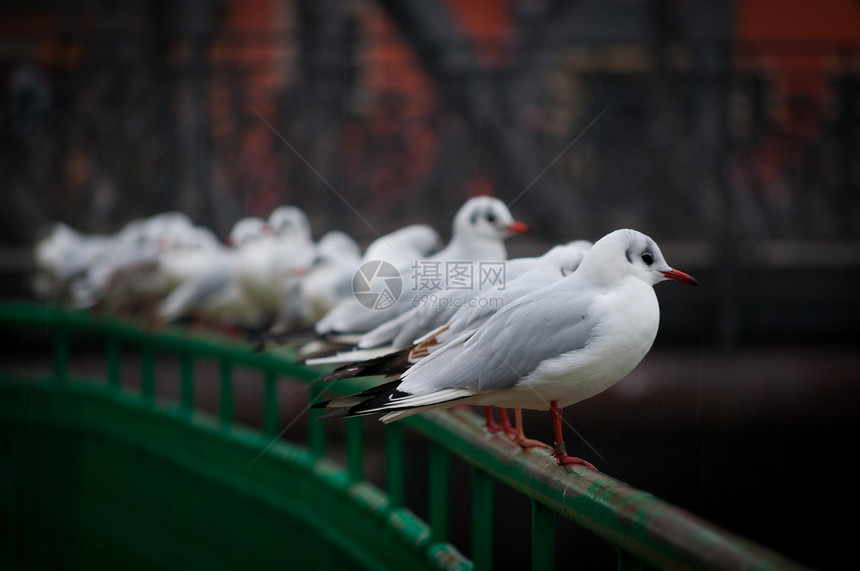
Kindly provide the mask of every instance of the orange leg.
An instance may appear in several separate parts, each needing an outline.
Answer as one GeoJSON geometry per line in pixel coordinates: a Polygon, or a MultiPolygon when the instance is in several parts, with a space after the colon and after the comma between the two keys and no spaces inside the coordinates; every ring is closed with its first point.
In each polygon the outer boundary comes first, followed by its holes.
{"type": "Polygon", "coordinates": [[[524,450],[531,448],[542,448],[551,449],[550,446],[537,440],[526,438],[523,431],[522,410],[518,408],[514,409],[515,419],[515,424],[516,428],[513,434],[509,434],[513,442],[518,445],[524,450]]]}

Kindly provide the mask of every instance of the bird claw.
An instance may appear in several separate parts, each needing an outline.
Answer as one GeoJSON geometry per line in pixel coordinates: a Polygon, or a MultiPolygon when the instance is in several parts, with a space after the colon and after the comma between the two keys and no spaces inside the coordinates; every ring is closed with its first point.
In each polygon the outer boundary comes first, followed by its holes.
{"type": "Polygon", "coordinates": [[[552,454],[556,459],[559,466],[570,465],[581,465],[591,469],[597,472],[599,472],[596,467],[589,462],[576,457],[570,456],[563,452],[561,453],[554,453],[552,454]]]}

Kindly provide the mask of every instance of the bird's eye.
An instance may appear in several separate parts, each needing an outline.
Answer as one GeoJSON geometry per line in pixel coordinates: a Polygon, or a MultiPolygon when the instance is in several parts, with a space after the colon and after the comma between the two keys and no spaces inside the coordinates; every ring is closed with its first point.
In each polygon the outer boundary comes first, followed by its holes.
{"type": "Polygon", "coordinates": [[[654,262],[653,257],[650,253],[646,252],[642,254],[641,258],[646,265],[650,265],[654,262]]]}
{"type": "Polygon", "coordinates": [[[486,218],[488,222],[492,224],[495,223],[496,219],[496,215],[492,212],[488,212],[486,218]]]}

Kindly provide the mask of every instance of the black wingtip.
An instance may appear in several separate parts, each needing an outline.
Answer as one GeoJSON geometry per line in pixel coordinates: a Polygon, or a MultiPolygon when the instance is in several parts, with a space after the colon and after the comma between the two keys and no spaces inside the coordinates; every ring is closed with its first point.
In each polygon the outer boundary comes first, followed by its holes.
{"type": "Polygon", "coordinates": [[[318,417],[317,421],[326,421],[350,416],[350,410],[346,408],[339,409],[335,409],[318,417]]]}

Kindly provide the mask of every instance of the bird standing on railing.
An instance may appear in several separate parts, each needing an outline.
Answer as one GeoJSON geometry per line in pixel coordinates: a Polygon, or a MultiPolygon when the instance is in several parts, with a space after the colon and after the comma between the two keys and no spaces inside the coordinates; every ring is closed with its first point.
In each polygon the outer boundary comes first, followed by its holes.
{"type": "MultiPolygon", "coordinates": [[[[447,246],[426,260],[430,263],[444,264],[448,262],[503,261],[507,258],[504,240],[514,234],[526,232],[527,228],[525,224],[514,220],[506,205],[498,199],[482,196],[469,199],[455,215],[451,240],[447,246]]],[[[363,334],[412,308],[412,296],[404,295],[393,301],[391,305],[384,308],[368,308],[356,299],[347,300],[337,306],[316,324],[315,331],[321,336],[344,334],[363,334]]],[[[413,281],[416,260],[407,260],[408,266],[397,269],[407,284],[413,281]]]]}
{"type": "Polygon", "coordinates": [[[579,464],[594,468],[589,462],[567,455],[562,435],[562,408],[596,395],[621,380],[639,363],[653,344],[659,325],[659,306],[652,285],[670,279],[697,286],[694,278],[669,266],[654,240],[634,230],[620,230],[610,233],[595,243],[577,270],[569,276],[522,297],[492,316],[483,326],[462,335],[411,367],[398,379],[350,396],[336,398],[314,406],[331,409],[322,419],[382,413],[384,423],[427,410],[465,404],[550,410],[555,434],[555,456],[559,464],[579,464]]]}
{"type": "MultiPolygon", "coordinates": [[[[265,224],[260,218],[248,217],[238,221],[231,231],[230,240],[236,247],[228,248],[219,243],[193,252],[193,260],[186,256],[177,260],[186,270],[184,277],[160,304],[159,315],[162,320],[171,321],[185,317],[197,318],[207,325],[223,328],[235,327],[250,328],[260,327],[267,318],[266,312],[253,302],[239,285],[235,270],[239,249],[244,245],[263,239],[265,224]]],[[[163,264],[170,265],[171,257],[164,257],[163,264]]]]}
{"type": "MultiPolygon", "coordinates": [[[[473,296],[474,303],[464,305],[455,311],[449,319],[435,327],[433,322],[424,320],[426,312],[415,314],[411,311],[396,320],[409,316],[413,321],[412,326],[420,326],[421,336],[402,346],[395,342],[386,346],[367,349],[358,348],[352,351],[345,351],[331,356],[306,360],[308,365],[342,364],[320,380],[325,382],[347,378],[380,375],[392,376],[402,374],[410,367],[433,352],[437,351],[464,333],[478,328],[497,312],[520,297],[566,277],[576,270],[591,246],[590,242],[579,240],[563,245],[555,246],[540,257],[514,259],[506,262],[506,277],[503,289],[489,287],[473,296]]],[[[524,436],[520,410],[515,410],[515,427],[511,427],[506,411],[501,409],[501,426],[493,420],[491,406],[485,407],[486,429],[491,432],[502,430],[517,444],[523,448],[545,446],[524,436]]],[[[448,316],[447,312],[438,310],[439,316],[448,316]]],[[[362,342],[375,331],[362,338],[362,342]]]]}

